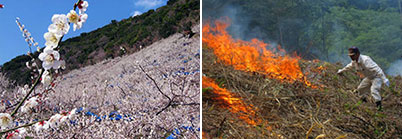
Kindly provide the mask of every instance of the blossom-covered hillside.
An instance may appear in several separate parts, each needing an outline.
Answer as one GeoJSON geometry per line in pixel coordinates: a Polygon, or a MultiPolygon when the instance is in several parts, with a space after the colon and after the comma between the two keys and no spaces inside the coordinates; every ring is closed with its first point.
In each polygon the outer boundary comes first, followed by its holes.
{"type": "MultiPolygon", "coordinates": [[[[200,124],[200,98],[199,89],[200,73],[199,24],[191,29],[196,33],[191,39],[180,34],[175,34],[167,38],[154,43],[132,54],[108,60],[89,66],[71,71],[66,74],[62,74],[56,79],[54,89],[40,95],[47,95],[46,100],[40,100],[38,107],[34,109],[33,114],[36,119],[43,119],[55,114],[77,108],[76,120],[70,120],[64,123],[59,122],[60,127],[36,132],[36,126],[28,127],[26,135],[37,138],[146,138],[151,137],[156,138],[167,137],[171,138],[178,137],[199,138],[200,124]]],[[[15,106],[26,91],[21,87],[10,88],[8,81],[1,76],[3,80],[0,87],[2,103],[0,111],[5,112],[12,111],[15,106]]],[[[20,120],[30,118],[17,117],[15,126],[32,122],[20,120]]],[[[34,95],[44,89],[41,84],[35,91],[34,95]]]]}
{"type": "MultiPolygon", "coordinates": [[[[188,31],[199,22],[200,16],[200,0],[169,0],[166,5],[154,10],[154,8],[140,15],[121,20],[122,21],[111,20],[110,24],[104,26],[90,32],[82,32],[80,36],[69,38],[64,38],[60,44],[60,50],[59,50],[61,58],[67,62],[65,72],[66,72],[100,62],[106,59],[114,58],[122,55],[135,53],[143,47],[146,47],[155,42],[168,37],[176,33],[182,33],[188,31]],[[125,49],[124,53],[120,50],[125,49]]],[[[6,77],[20,85],[29,84],[31,70],[25,69],[25,62],[31,59],[26,55],[20,55],[0,66],[1,67],[0,71],[4,73],[6,77]]],[[[34,51],[33,56],[36,57],[40,54],[34,51]]],[[[33,36],[37,39],[42,36],[33,36]]],[[[73,24],[70,29],[73,29],[73,24]]]]}

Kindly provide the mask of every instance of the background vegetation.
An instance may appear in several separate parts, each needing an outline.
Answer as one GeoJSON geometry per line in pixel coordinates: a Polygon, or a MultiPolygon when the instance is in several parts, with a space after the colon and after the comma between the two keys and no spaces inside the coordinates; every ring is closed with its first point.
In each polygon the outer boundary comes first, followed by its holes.
{"type": "Polygon", "coordinates": [[[371,56],[384,70],[390,67],[391,63],[401,58],[402,54],[402,15],[401,0],[279,0],[232,0],[228,1],[210,0],[203,0],[203,19],[207,19],[211,20],[227,16],[232,20],[232,24],[229,29],[233,36],[245,40],[249,40],[252,38],[257,38],[266,42],[273,42],[282,45],[287,51],[291,52],[295,51],[305,59],[318,59],[333,62],[341,62],[345,64],[350,61],[347,55],[347,48],[351,46],[358,46],[363,54],[371,56]]]}

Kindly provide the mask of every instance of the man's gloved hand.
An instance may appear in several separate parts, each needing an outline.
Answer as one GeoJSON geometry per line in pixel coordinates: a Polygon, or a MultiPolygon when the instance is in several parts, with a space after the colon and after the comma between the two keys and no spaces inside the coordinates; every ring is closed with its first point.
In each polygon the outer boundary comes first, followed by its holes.
{"type": "Polygon", "coordinates": [[[389,87],[390,83],[388,79],[386,77],[384,80],[384,84],[388,87],[389,87]]]}
{"type": "Polygon", "coordinates": [[[340,68],[337,72],[338,75],[341,75],[342,74],[342,70],[340,68]]]}

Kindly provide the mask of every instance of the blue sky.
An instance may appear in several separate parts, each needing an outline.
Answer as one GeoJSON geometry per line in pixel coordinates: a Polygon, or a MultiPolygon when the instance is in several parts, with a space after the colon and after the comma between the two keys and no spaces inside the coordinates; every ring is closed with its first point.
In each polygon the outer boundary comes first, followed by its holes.
{"type": "MultiPolygon", "coordinates": [[[[1,65],[19,55],[26,54],[29,50],[28,46],[23,37],[15,21],[16,16],[20,18],[20,22],[25,25],[26,29],[30,32],[39,46],[44,47],[45,39],[44,41],[43,34],[47,32],[47,28],[51,23],[51,17],[55,14],[67,14],[72,9],[74,4],[78,0],[0,0],[0,4],[4,4],[4,8],[0,10],[0,65],[1,65]]],[[[87,11],[88,19],[81,29],[74,32],[72,30],[72,26],[70,26],[70,30],[63,40],[77,36],[84,32],[89,32],[108,24],[113,20],[121,21],[121,19],[125,19],[136,14],[141,14],[151,9],[155,9],[166,4],[168,0],[118,0],[114,1],[108,0],[88,0],[89,6],[87,11]]]]}

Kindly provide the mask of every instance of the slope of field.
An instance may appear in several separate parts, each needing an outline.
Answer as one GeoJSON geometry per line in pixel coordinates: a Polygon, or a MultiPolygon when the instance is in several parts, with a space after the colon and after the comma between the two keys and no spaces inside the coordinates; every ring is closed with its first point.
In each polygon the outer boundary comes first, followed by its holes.
{"type": "MultiPolygon", "coordinates": [[[[167,38],[154,43],[144,48],[133,54],[103,61],[97,64],[74,70],[59,77],[56,81],[56,85],[53,90],[44,94],[47,99],[43,101],[40,107],[40,114],[33,114],[38,119],[42,119],[63,111],[68,111],[74,108],[82,109],[77,121],[63,125],[60,128],[38,133],[34,132],[32,128],[28,128],[29,135],[41,138],[131,138],[139,137],[146,138],[150,137],[157,138],[170,136],[195,138],[199,137],[200,117],[199,108],[200,110],[200,97],[199,90],[200,72],[199,25],[191,28],[196,34],[191,38],[183,37],[183,34],[175,34],[167,38]],[[153,80],[146,76],[149,75],[153,80]]],[[[10,100],[11,104],[15,104],[18,99],[13,99],[14,95],[10,92],[2,93],[9,96],[2,98],[10,100]]],[[[32,119],[30,115],[23,115],[17,121],[24,123],[28,123],[23,119],[32,119]]],[[[17,89],[12,92],[18,95],[18,98],[22,98],[21,91],[17,89]]],[[[40,92],[44,89],[40,85],[34,94],[40,92]]],[[[12,111],[11,107],[4,112],[12,111]]]]}
{"type": "Polygon", "coordinates": [[[320,138],[402,138],[402,98],[401,94],[402,90],[402,77],[389,77],[391,83],[390,87],[383,86],[381,90],[381,94],[383,98],[383,111],[377,111],[376,107],[370,95],[368,95],[368,102],[361,102],[359,94],[354,94],[352,90],[356,89],[362,79],[357,73],[352,71],[348,72],[343,75],[337,75],[336,71],[341,68],[341,64],[332,64],[325,62],[300,60],[299,64],[302,71],[308,81],[317,88],[310,87],[299,81],[291,82],[282,81],[257,72],[251,72],[236,70],[234,66],[225,64],[219,60],[213,52],[212,48],[205,45],[203,46],[203,97],[202,101],[203,127],[203,137],[209,138],[320,138]],[[209,78],[213,81],[208,80],[204,80],[204,78],[209,78]],[[211,81],[217,85],[212,85],[211,81]]]}

